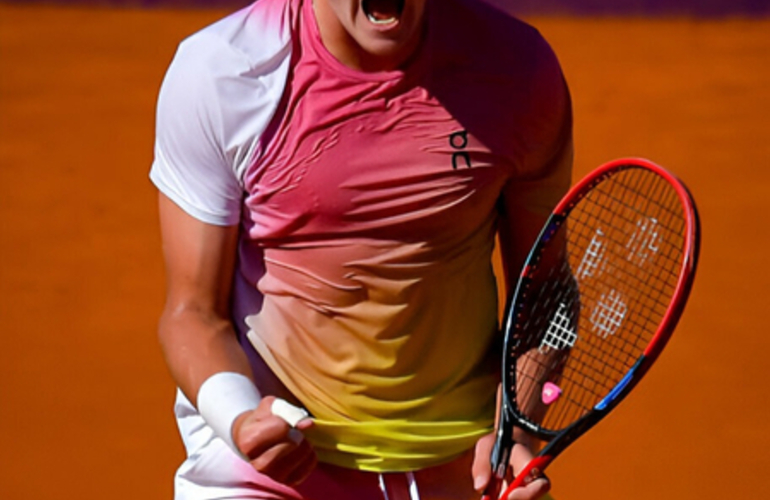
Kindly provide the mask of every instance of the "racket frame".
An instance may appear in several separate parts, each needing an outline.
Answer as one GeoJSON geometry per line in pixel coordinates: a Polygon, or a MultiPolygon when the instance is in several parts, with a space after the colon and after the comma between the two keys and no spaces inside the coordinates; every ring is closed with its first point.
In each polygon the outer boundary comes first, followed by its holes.
{"type": "Polygon", "coordinates": [[[517,426],[548,443],[544,447],[515,478],[500,498],[506,498],[512,490],[529,482],[542,474],[543,470],[566,448],[601,420],[625,398],[649,369],[667,344],[680,318],[690,293],[697,265],[700,243],[700,221],[693,197],[685,185],[672,173],[651,161],[641,158],[622,158],[602,165],[574,185],[556,206],[543,227],[525,262],[514,292],[506,309],[504,328],[504,352],[502,366],[502,391],[496,440],[491,459],[493,477],[484,494],[483,500],[496,499],[508,465],[513,445],[513,427],[517,426]],[[577,204],[597,185],[606,179],[622,171],[636,168],[647,169],[661,176],[674,188],[685,213],[683,261],[670,303],[646,349],[625,375],[594,408],[561,431],[548,430],[525,418],[517,409],[513,389],[516,384],[516,367],[510,364],[516,323],[532,280],[531,276],[537,266],[543,250],[577,204]]]}

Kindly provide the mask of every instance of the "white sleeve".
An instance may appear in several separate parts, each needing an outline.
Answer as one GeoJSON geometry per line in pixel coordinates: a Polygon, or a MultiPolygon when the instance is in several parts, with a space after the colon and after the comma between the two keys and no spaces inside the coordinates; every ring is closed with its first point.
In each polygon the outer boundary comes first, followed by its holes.
{"type": "Polygon", "coordinates": [[[244,191],[243,178],[248,167],[259,153],[260,137],[269,124],[281,99],[290,60],[290,43],[287,35],[271,28],[270,19],[256,23],[260,11],[243,11],[193,35],[181,43],[164,79],[158,98],[154,155],[150,178],[159,190],[192,216],[207,223],[218,225],[234,225],[239,223],[244,191]]]}
{"type": "Polygon", "coordinates": [[[200,43],[182,43],[168,70],[159,94],[156,119],[155,157],[149,176],[159,190],[191,215],[205,222],[220,225],[234,225],[239,219],[242,189],[232,167],[227,164],[222,135],[222,117],[215,82],[215,77],[205,65],[205,54],[195,53],[206,46],[200,43]]]}

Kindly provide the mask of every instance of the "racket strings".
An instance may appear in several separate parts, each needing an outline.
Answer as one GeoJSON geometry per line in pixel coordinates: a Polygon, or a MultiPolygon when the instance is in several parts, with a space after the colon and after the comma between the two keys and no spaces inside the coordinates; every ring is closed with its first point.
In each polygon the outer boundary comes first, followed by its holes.
{"type": "Polygon", "coordinates": [[[627,169],[604,180],[576,204],[557,230],[561,243],[546,245],[540,260],[562,262],[557,266],[536,266],[532,273],[532,282],[522,310],[527,317],[520,327],[512,356],[516,356],[516,402],[519,412],[545,429],[557,431],[564,428],[588,412],[602,400],[633,366],[649,344],[667,312],[682,266],[682,250],[686,223],[679,196],[667,181],[656,174],[642,169],[627,169]],[[561,396],[547,405],[541,394],[548,381],[561,390],[561,396]]]}

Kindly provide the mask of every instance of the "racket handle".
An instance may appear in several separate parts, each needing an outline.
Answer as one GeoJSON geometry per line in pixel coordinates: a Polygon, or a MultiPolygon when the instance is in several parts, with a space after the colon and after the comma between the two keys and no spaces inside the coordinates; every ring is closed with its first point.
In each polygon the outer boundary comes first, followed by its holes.
{"type": "Polygon", "coordinates": [[[497,500],[500,491],[503,483],[503,479],[493,474],[483,493],[482,500],[497,500]]]}
{"type": "Polygon", "coordinates": [[[537,456],[531,460],[519,474],[515,477],[513,481],[506,489],[500,497],[501,500],[505,499],[511,494],[514,489],[528,484],[533,480],[543,476],[543,472],[550,462],[552,461],[553,457],[546,455],[542,456],[537,456]]]}

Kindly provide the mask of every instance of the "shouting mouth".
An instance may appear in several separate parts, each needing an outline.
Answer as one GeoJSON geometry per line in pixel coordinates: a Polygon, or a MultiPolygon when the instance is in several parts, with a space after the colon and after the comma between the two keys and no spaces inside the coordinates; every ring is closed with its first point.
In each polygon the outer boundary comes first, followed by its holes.
{"type": "Polygon", "coordinates": [[[383,25],[393,24],[398,22],[404,8],[404,0],[362,0],[361,5],[368,19],[374,24],[383,25]]]}

